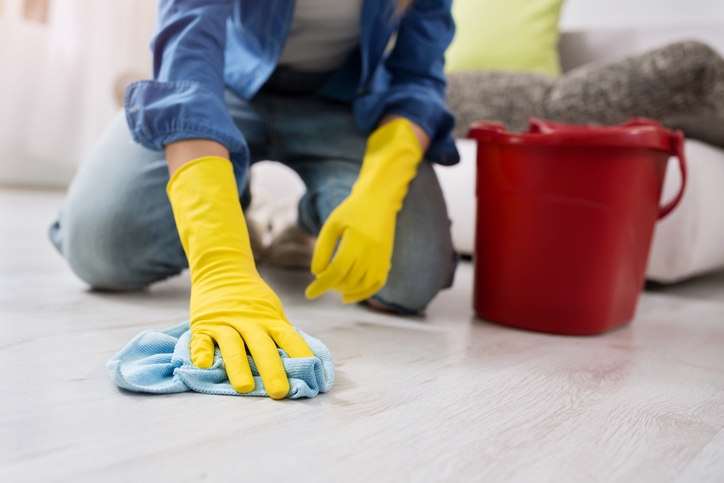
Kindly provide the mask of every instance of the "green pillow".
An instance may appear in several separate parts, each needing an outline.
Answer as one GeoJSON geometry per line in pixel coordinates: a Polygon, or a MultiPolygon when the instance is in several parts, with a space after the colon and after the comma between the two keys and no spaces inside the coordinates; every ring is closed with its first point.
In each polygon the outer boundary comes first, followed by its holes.
{"type": "Polygon", "coordinates": [[[446,53],[446,72],[450,73],[462,71],[517,71],[541,73],[553,76],[561,74],[557,48],[559,35],[558,22],[563,0],[454,0],[452,10],[456,25],[456,34],[446,53]]]}

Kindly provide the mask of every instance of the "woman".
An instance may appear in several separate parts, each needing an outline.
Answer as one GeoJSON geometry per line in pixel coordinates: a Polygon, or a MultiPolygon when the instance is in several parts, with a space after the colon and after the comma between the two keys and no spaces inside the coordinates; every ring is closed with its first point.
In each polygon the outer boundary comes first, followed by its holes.
{"type": "Polygon", "coordinates": [[[418,314],[440,289],[451,285],[456,265],[444,200],[431,163],[453,164],[459,159],[450,134],[454,121],[444,102],[443,54],[454,33],[449,0],[400,0],[396,5],[387,0],[310,0],[254,1],[164,0],[160,2],[157,32],[153,41],[154,80],[131,83],[126,92],[125,113],[111,125],[71,185],[65,207],[51,230],[51,238],[77,275],[96,289],[135,291],[190,267],[192,283],[191,301],[192,361],[199,368],[211,367],[215,344],[220,348],[231,385],[242,394],[255,388],[245,351],[252,354],[268,394],[282,399],[290,389],[276,346],[297,358],[313,354],[285,317],[280,300],[256,272],[240,200],[251,162],[276,159],[298,172],[308,189],[299,206],[300,227],[318,236],[311,268],[317,279],[305,291],[311,299],[330,289],[343,293],[344,302],[369,301],[374,307],[418,314]],[[384,53],[395,33],[394,47],[384,53]]]}

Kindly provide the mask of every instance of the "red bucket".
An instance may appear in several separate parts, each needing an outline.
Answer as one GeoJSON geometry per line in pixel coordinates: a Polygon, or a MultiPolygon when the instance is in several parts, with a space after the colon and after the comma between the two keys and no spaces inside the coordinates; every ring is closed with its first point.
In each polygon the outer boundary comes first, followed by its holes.
{"type": "Polygon", "coordinates": [[[591,127],[548,122],[531,118],[529,133],[509,134],[501,124],[479,122],[472,125],[468,136],[477,140],[477,224],[476,228],[474,306],[477,315],[492,322],[533,331],[578,335],[597,334],[629,322],[633,318],[638,297],[643,287],[646,267],[655,222],[672,211],[681,199],[686,179],[682,132],[665,129],[656,121],[640,118],[613,127],[591,127]],[[678,156],[683,182],[678,197],[661,209],[659,203],[667,162],[671,155],[678,156]]]}

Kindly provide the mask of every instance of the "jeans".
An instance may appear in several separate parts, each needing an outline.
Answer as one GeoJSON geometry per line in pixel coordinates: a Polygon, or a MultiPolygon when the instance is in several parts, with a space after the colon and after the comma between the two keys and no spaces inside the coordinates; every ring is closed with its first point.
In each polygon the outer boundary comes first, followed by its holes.
{"type": "MultiPolygon", "coordinates": [[[[80,168],[70,186],[67,199],[50,231],[50,238],[77,276],[95,288],[107,290],[137,290],[181,272],[188,264],[175,224],[171,206],[165,191],[169,176],[164,152],[151,151],[133,142],[123,113],[119,113],[80,168]]],[[[266,87],[248,102],[227,90],[226,101],[233,119],[249,144],[252,163],[267,159],[279,161],[298,173],[308,189],[299,203],[299,225],[316,236],[333,209],[347,197],[359,173],[366,145],[366,136],[358,131],[349,105],[298,92],[306,79],[313,84],[320,82],[309,75],[296,79],[282,72],[274,75],[266,87]]],[[[457,262],[450,235],[450,225],[442,192],[431,163],[422,161],[398,215],[391,267],[387,283],[374,297],[378,302],[401,313],[420,313],[441,289],[451,286],[457,262]]],[[[241,199],[247,182],[245,168],[234,166],[241,199]]]]}

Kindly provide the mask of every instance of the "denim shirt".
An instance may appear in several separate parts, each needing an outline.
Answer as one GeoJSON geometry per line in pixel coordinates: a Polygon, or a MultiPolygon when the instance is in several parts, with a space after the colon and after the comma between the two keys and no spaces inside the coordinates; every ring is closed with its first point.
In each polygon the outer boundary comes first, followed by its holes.
{"type": "MultiPolygon", "coordinates": [[[[248,148],[243,136],[230,117],[224,99],[224,89],[228,87],[244,99],[251,99],[274,71],[289,33],[296,0],[160,0],[156,32],[152,42],[154,79],[132,83],[127,88],[125,100],[126,117],[135,141],[150,149],[161,150],[165,144],[180,140],[200,138],[214,140],[226,146],[235,162],[244,165],[248,163],[248,148]]],[[[445,105],[444,53],[454,34],[454,25],[450,11],[452,0],[417,0],[409,11],[401,16],[394,16],[395,0],[365,0],[362,7],[359,45],[319,92],[320,96],[351,103],[358,127],[364,132],[372,132],[381,117],[387,114],[399,114],[420,125],[430,137],[432,143],[425,157],[440,164],[455,164],[459,159],[451,134],[455,119],[445,105]],[[396,39],[391,52],[385,52],[388,43],[396,32],[396,39]]]]}

